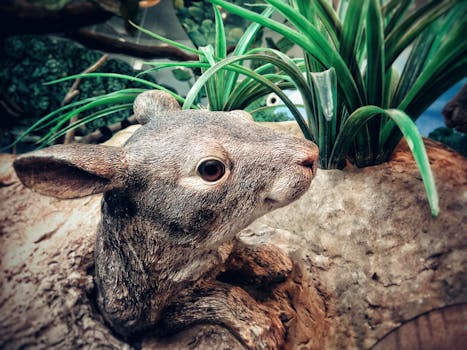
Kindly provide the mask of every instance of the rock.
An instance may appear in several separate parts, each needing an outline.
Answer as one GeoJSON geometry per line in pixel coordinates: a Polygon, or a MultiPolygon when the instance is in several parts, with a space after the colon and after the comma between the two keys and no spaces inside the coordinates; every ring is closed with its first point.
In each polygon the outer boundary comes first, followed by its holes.
{"type": "Polygon", "coordinates": [[[467,262],[466,246],[467,238],[467,160],[437,143],[427,141],[427,147],[440,196],[441,214],[436,218],[431,217],[420,175],[405,144],[401,145],[390,163],[361,169],[351,168],[344,171],[334,170],[319,170],[308,192],[299,200],[257,220],[245,231],[250,235],[255,234],[273,242],[301,261],[309,273],[327,306],[326,315],[330,325],[326,340],[326,349],[369,348],[391,331],[408,321],[424,313],[451,305],[467,303],[467,279],[465,273],[467,262]]]}

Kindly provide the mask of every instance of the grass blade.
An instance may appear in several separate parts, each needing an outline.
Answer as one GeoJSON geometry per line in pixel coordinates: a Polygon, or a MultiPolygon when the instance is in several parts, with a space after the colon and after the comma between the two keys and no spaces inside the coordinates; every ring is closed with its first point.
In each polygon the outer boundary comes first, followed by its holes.
{"type": "MultiPolygon", "coordinates": [[[[255,39],[262,26],[258,23],[252,22],[243,34],[234,50],[232,56],[239,56],[245,54],[255,39]]],[[[234,88],[235,84],[238,79],[238,74],[234,72],[229,72],[226,78],[224,98],[224,102],[229,99],[229,96],[232,92],[234,88]]],[[[263,11],[262,11],[261,15],[268,18],[274,13],[274,9],[272,7],[268,7],[263,11]]]]}
{"type": "Polygon", "coordinates": [[[381,9],[379,4],[379,0],[370,0],[369,3],[366,19],[366,39],[367,61],[367,66],[365,75],[366,95],[367,104],[382,106],[384,91],[385,65],[385,57],[383,33],[383,26],[381,14],[381,9]]]}
{"type": "Polygon", "coordinates": [[[387,36],[385,42],[387,58],[386,59],[386,70],[390,67],[405,48],[407,48],[418,36],[418,35],[437,19],[448,11],[456,4],[456,0],[445,0],[439,2],[435,1],[431,1],[404,20],[391,32],[387,36]]]}
{"type": "Polygon", "coordinates": [[[363,90],[363,84],[359,66],[358,63],[356,53],[359,52],[359,46],[363,33],[364,25],[364,20],[368,11],[368,0],[351,0],[349,3],[344,20],[341,35],[339,42],[340,42],[339,53],[348,66],[355,81],[358,81],[357,85],[362,92],[363,90]]]}
{"type": "Polygon", "coordinates": [[[46,139],[41,140],[43,146],[50,144],[56,140],[63,136],[68,132],[79,127],[84,125],[90,122],[115,113],[131,109],[133,105],[131,102],[127,104],[112,106],[91,114],[64,128],[59,131],[54,135],[46,139]]]}
{"type": "Polygon", "coordinates": [[[122,79],[135,82],[140,84],[145,85],[151,88],[161,90],[168,93],[178,100],[176,101],[183,103],[184,99],[180,96],[176,94],[172,91],[158,84],[139,78],[127,75],[120,74],[116,73],[87,73],[83,74],[79,74],[73,75],[58,79],[45,83],[47,85],[55,84],[70,80],[74,80],[78,78],[82,79],[87,78],[93,78],[97,77],[112,78],[122,79]]]}
{"type": "Polygon", "coordinates": [[[168,45],[173,46],[185,51],[198,55],[202,55],[201,51],[197,49],[193,48],[175,41],[171,40],[159,35],[136,24],[131,21],[129,21],[132,26],[136,28],[140,31],[155,39],[163,42],[168,45]]]}
{"type": "Polygon", "coordinates": [[[389,35],[394,29],[399,22],[403,19],[405,14],[406,14],[413,2],[413,0],[395,0],[397,1],[392,1],[392,2],[395,7],[394,14],[390,15],[385,13],[384,8],[382,12],[384,17],[389,19],[388,23],[386,23],[385,30],[385,36],[389,35]]]}
{"type": "Polygon", "coordinates": [[[107,95],[102,96],[95,100],[69,112],[61,117],[58,121],[56,125],[52,128],[49,131],[39,142],[43,143],[45,139],[46,140],[52,137],[62,128],[64,124],[68,122],[72,117],[90,109],[102,107],[108,105],[113,105],[128,102],[133,102],[137,95],[138,94],[120,94],[112,93],[107,95]]]}
{"type": "Polygon", "coordinates": [[[227,52],[225,32],[221,14],[217,6],[213,5],[213,9],[215,17],[215,54],[219,59],[223,59],[227,56],[227,52]]]}
{"type": "Polygon", "coordinates": [[[316,138],[320,152],[320,164],[322,168],[328,168],[328,164],[337,133],[336,125],[337,111],[337,80],[335,70],[332,68],[323,72],[314,72],[310,74],[313,81],[315,104],[317,108],[317,113],[318,125],[317,127],[319,136],[316,138]]]}

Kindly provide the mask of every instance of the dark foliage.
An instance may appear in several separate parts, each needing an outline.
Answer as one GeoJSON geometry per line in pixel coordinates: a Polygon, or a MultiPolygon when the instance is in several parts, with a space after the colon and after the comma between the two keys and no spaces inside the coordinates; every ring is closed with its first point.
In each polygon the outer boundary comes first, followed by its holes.
{"type": "MultiPolygon", "coordinates": [[[[4,41],[2,50],[4,54],[0,58],[0,83],[2,99],[1,119],[2,131],[8,131],[8,138],[13,138],[17,136],[41,117],[60,107],[65,96],[73,82],[66,82],[59,84],[43,85],[47,82],[81,72],[93,64],[101,57],[102,53],[84,48],[71,41],[52,36],[11,36],[4,41]]],[[[136,84],[122,79],[100,78],[82,79],[78,88],[80,93],[75,100],[96,96],[122,89],[133,87],[141,87],[136,84]]],[[[115,59],[110,59],[97,70],[101,72],[135,75],[136,73],[128,63],[115,59]]],[[[127,118],[131,111],[123,111],[87,124],[88,131],[127,118]]],[[[146,79],[153,80],[149,75],[146,79]]],[[[39,131],[36,135],[42,135],[39,131]]]]}

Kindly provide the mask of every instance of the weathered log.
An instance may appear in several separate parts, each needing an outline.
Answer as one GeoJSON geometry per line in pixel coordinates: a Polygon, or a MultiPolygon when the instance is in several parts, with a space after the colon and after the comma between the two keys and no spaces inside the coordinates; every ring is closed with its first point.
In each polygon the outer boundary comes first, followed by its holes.
{"type": "Polygon", "coordinates": [[[110,53],[122,54],[145,59],[169,58],[168,59],[181,61],[194,60],[198,59],[197,55],[190,54],[175,47],[166,44],[154,45],[143,45],[121,38],[116,38],[103,34],[91,31],[84,28],[73,31],[66,32],[66,37],[76,41],[89,48],[110,53]]]}
{"type": "MultiPolygon", "coordinates": [[[[431,217],[418,171],[406,147],[400,147],[391,162],[371,168],[319,171],[309,191],[299,201],[262,217],[241,233],[240,239],[254,248],[250,252],[241,251],[234,253],[227,261],[218,279],[243,290],[271,313],[278,313],[287,330],[285,349],[366,349],[376,345],[376,349],[407,344],[408,339],[427,334],[422,315],[432,320],[444,312],[448,317],[438,317],[434,336],[445,345],[449,339],[465,339],[467,288],[465,273],[466,260],[467,186],[467,160],[430,142],[427,146],[440,194],[441,215],[437,218],[431,217]],[[274,256],[261,254],[263,244],[273,245],[293,258],[293,272],[286,277],[279,274],[276,282],[263,285],[261,268],[273,264],[287,264],[286,260],[274,260],[274,256]],[[451,329],[451,324],[461,325],[451,329]]],[[[0,222],[1,276],[0,347],[5,349],[32,348],[90,348],[197,349],[220,348],[239,349],[244,348],[229,331],[217,325],[198,325],[165,338],[146,333],[130,339],[119,338],[108,329],[95,306],[95,288],[93,278],[93,252],[95,228],[99,219],[100,196],[74,200],[59,200],[41,196],[20,186],[10,166],[13,156],[2,156],[0,222]]]]}

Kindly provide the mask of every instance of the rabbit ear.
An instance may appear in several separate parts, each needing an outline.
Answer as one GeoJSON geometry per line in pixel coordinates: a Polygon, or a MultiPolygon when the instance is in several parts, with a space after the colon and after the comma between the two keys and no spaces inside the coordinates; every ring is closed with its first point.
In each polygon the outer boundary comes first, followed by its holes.
{"type": "Polygon", "coordinates": [[[171,111],[176,111],[181,109],[176,99],[169,94],[165,92],[157,90],[150,90],[145,92],[144,92],[137,96],[134,102],[133,109],[137,119],[140,124],[144,124],[148,123],[151,119],[156,118],[158,114],[171,111]]]}
{"type": "Polygon", "coordinates": [[[63,199],[76,198],[103,192],[116,188],[123,187],[127,174],[127,166],[124,148],[99,145],[73,144],[71,145],[58,145],[20,156],[14,162],[14,168],[19,178],[24,185],[39,193],[63,199]]]}

